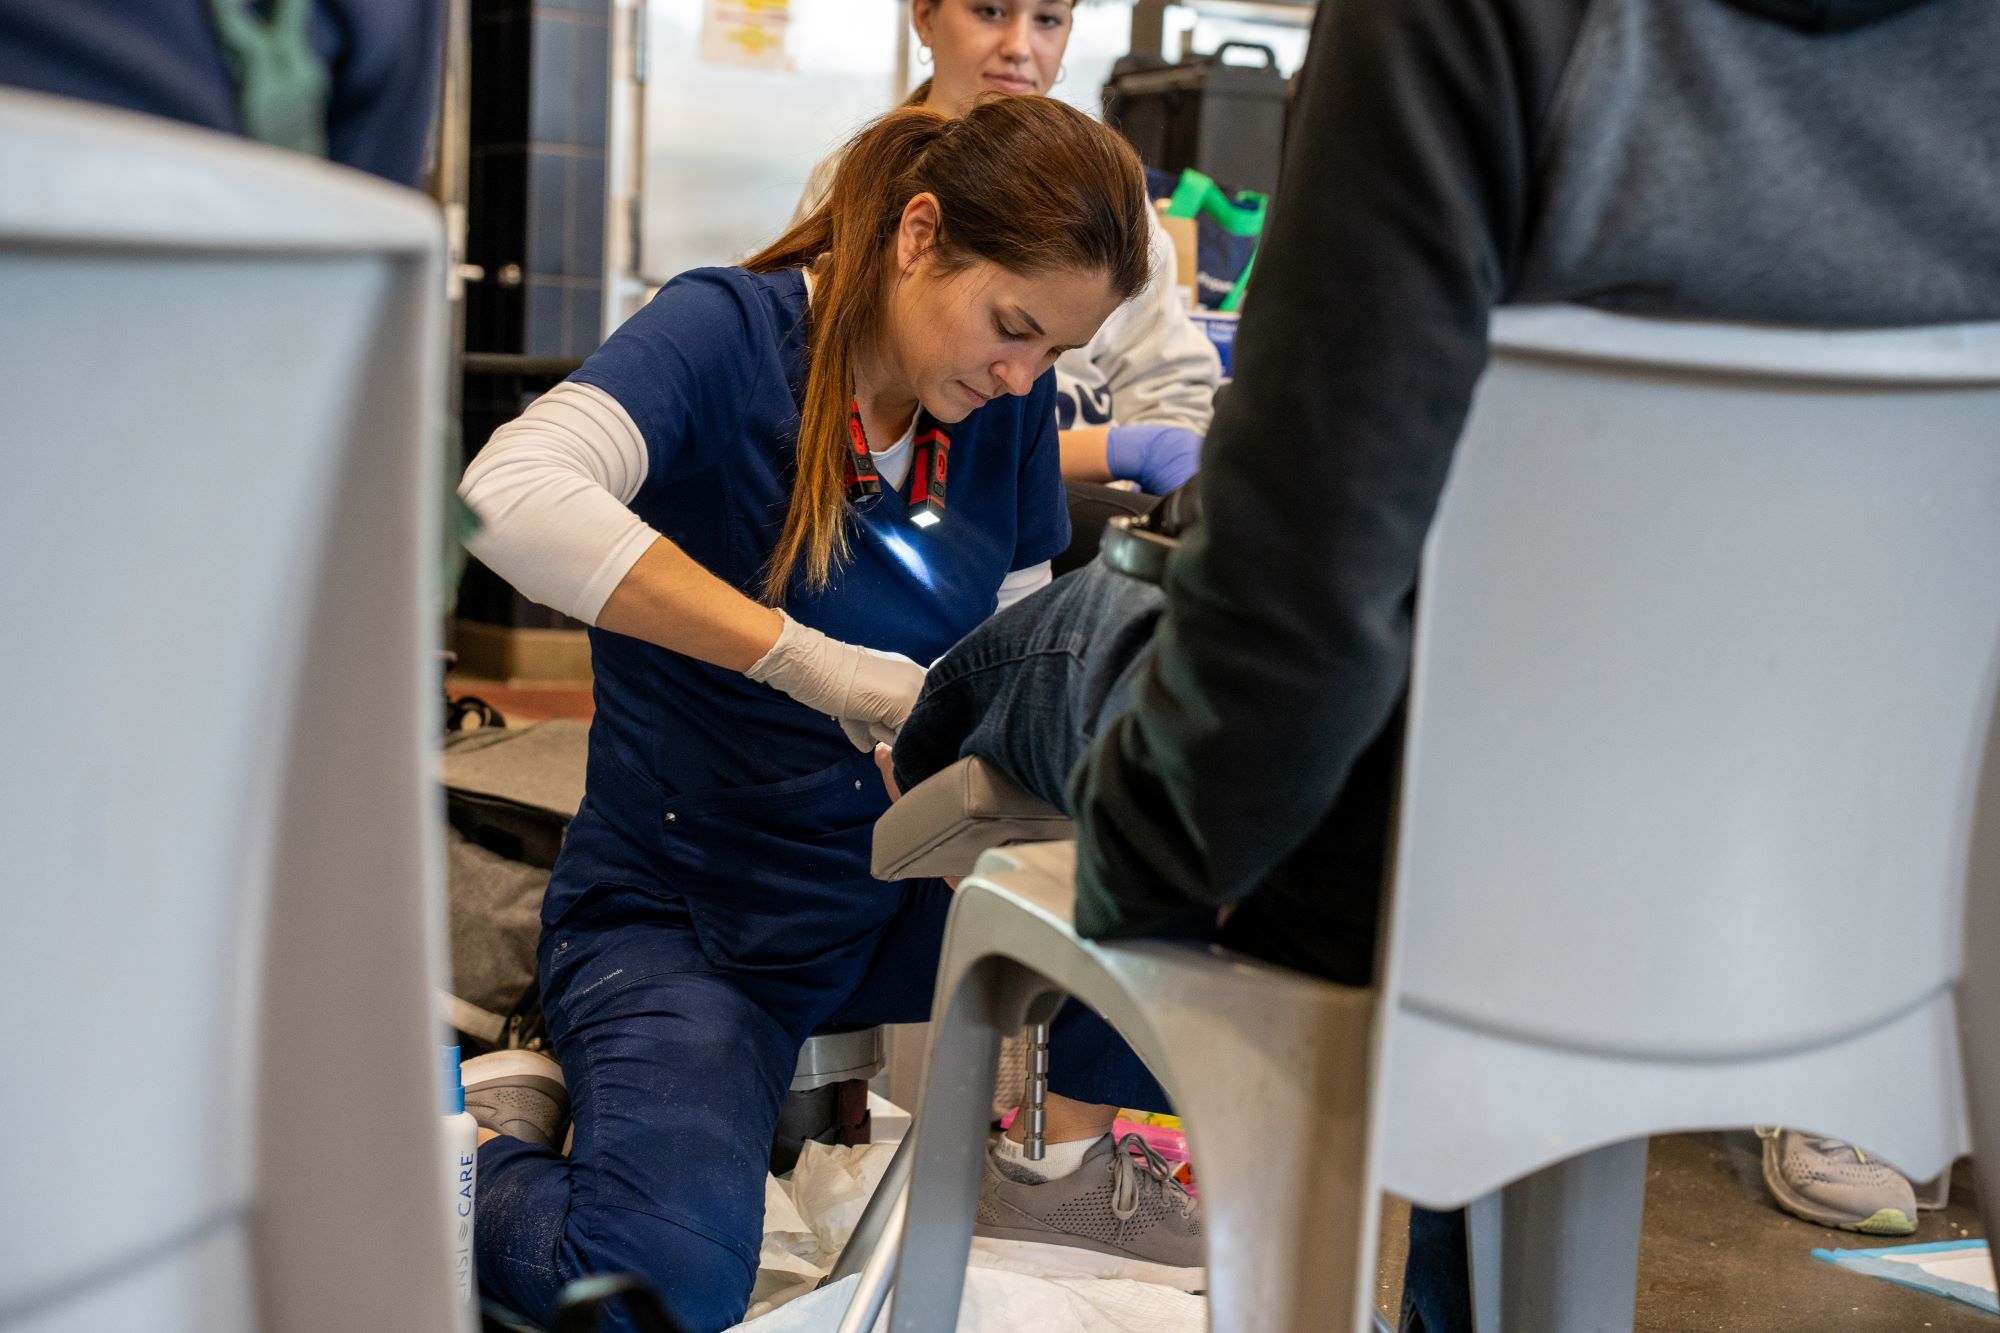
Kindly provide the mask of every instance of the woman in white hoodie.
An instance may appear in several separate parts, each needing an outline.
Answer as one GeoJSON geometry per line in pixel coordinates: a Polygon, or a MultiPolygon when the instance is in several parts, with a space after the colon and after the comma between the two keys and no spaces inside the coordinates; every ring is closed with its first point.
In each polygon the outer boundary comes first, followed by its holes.
{"type": "MultiPolygon", "coordinates": [[[[1088,346],[1065,353],[1057,363],[1057,405],[1063,475],[1074,482],[1132,481],[1150,494],[1165,494],[1194,474],[1221,375],[1216,349],[1190,318],[1182,292],[1174,283],[1173,246],[1154,219],[1150,278],[1145,290],[1115,312],[1088,346]]],[[[1076,0],[913,0],[912,23],[934,72],[907,101],[958,116],[979,97],[994,93],[1045,95],[1060,78],[1076,0]]],[[[809,181],[797,215],[802,217],[824,197],[838,155],[819,163],[809,181]]]]}

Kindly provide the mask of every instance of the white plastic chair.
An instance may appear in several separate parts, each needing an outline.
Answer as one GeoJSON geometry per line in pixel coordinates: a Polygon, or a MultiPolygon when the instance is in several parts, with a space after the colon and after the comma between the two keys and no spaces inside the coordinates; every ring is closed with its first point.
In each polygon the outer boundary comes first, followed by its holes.
{"type": "Polygon", "coordinates": [[[0,1082],[0,1329],[26,1331],[440,1330],[462,1326],[448,1261],[433,989],[441,972],[442,862],[429,753],[435,730],[442,319],[441,228],[427,200],[357,173],[194,129],[60,99],[0,90],[0,621],[8,627],[0,662],[0,846],[5,848],[0,1005],[8,1030],[0,1082]]]}
{"type": "MultiPolygon", "coordinates": [[[[1093,1005],[1134,1043],[1186,1116],[1208,1222],[1211,1327],[1221,1333],[1366,1326],[1378,1186],[1442,1208],[1474,1201],[1474,1292],[1481,1329],[1526,1333],[1630,1327],[1644,1137],[1653,1132],[1778,1121],[1851,1137],[1924,1177],[1969,1146],[1965,1070],[1973,1072],[1990,1158],[2000,1158],[2000,1058],[1968,1033],[1995,1029],[1993,880],[2000,871],[2000,595],[2000,327],[1832,334],[1662,324],[1560,309],[1505,314],[1426,557],[1384,992],[1393,1002],[1181,945],[1083,943],[1070,928],[1072,849],[1065,843],[990,851],[961,890],[946,942],[891,1324],[896,1333],[951,1327],[962,1286],[995,1043],[1060,991],[1093,1005]]],[[[1983,1197],[1995,1198],[2000,1161],[1981,1160],[1983,1197]]]]}

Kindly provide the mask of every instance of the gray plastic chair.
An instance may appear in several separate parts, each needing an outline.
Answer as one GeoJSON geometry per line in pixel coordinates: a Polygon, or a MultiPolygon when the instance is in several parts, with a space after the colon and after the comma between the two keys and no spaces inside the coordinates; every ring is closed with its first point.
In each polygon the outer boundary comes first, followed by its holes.
{"type": "Polygon", "coordinates": [[[1063,843],[988,853],[962,888],[947,938],[891,1328],[901,1333],[952,1327],[961,1290],[997,1038],[1064,991],[1097,1008],[1136,1046],[1185,1113],[1209,1222],[1211,1327],[1219,1331],[1362,1327],[1369,1314],[1377,1186],[1441,1207],[1474,1204],[1474,1286],[1480,1328],[1535,1333],[1630,1327],[1645,1135],[1666,1130],[1783,1121],[1863,1141],[1921,1177],[1967,1147],[1967,1075],[1994,1145],[2000,1058],[1962,1032],[1993,1031],[2000,753],[1992,736],[2000,616],[2000,328],[1825,334],[1662,324],[1563,310],[1510,312],[1496,321],[1495,348],[1426,557],[1379,1060],[1370,1062],[1374,997],[1183,946],[1083,943],[1069,929],[1071,850],[1063,843]],[[1962,967],[1963,940],[1987,941],[1979,967],[1962,967]],[[1853,984],[1826,984],[1861,953],[1853,984]]]}
{"type": "Polygon", "coordinates": [[[1372,1249],[1373,1197],[1357,1172],[1298,1170],[1300,1162],[1364,1160],[1367,1146],[1366,1084],[1353,1076],[1369,1064],[1373,993],[1335,986],[1219,952],[1159,942],[1104,947],[1076,939],[1072,924],[1074,843],[1028,844],[986,854],[954,903],[939,979],[930,1064],[916,1137],[890,1328],[898,1333],[951,1328],[955,1323],[970,1240],[1000,1037],[1030,1021],[1046,1021],[1065,996],[1073,996],[1110,1020],[1156,1074],[1186,1121],[1192,1154],[1200,1164],[1212,1330],[1327,1328],[1331,1311],[1365,1312],[1373,1283],[1361,1280],[1360,1248],[1372,1249]],[[1324,1238],[1342,1236],[1356,1247],[1344,1263],[1324,1249],[1324,1238]]]}
{"type": "Polygon", "coordinates": [[[1981,1090],[1981,1135],[1968,1133],[1966,1067],[1992,1059],[1994,948],[1967,956],[1967,886],[1995,887],[1996,753],[1989,739],[2000,669],[2000,327],[1827,334],[1653,323],[1567,309],[1504,314],[1425,559],[1401,803],[1378,1118],[1383,1188],[1435,1207],[1478,1201],[1472,1209],[1475,1313],[1481,1331],[1630,1328],[1648,1134],[1775,1122],[1855,1140],[1922,1180],[1982,1138],[1983,1199],[2000,1199],[2000,1087],[1981,1090]]]}
{"type": "Polygon", "coordinates": [[[978,859],[953,908],[938,987],[921,1138],[905,1138],[828,1281],[861,1274],[840,1330],[857,1333],[870,1328],[901,1262],[917,1264],[898,1281],[892,1328],[948,1329],[955,1322],[1001,1036],[1047,1020],[1073,994],[1111,1019],[1131,1040],[1188,1118],[1195,1151],[1203,1159],[1209,1286],[1216,1329],[1323,1327],[1326,1309],[1365,1309],[1372,1283],[1355,1280],[1362,1268],[1314,1264],[1310,1240],[1263,1236],[1258,1221],[1274,1208],[1302,1220],[1306,1238],[1330,1232],[1374,1242],[1364,1218],[1374,1201],[1353,1185],[1290,1169],[1303,1154],[1327,1151],[1358,1156],[1365,1150],[1365,1088],[1346,1072],[1367,1062],[1372,996],[1210,950],[1163,944],[1105,948],[1076,940],[1071,923],[1074,844],[1045,840],[1070,833],[1069,823],[992,766],[973,758],[948,768],[907,793],[876,826],[874,869],[878,877],[965,874],[978,859]],[[1163,1042],[1138,1004],[1166,992],[1186,1011],[1170,1043],[1163,1042]],[[1248,1118],[1269,1123],[1265,1138],[1207,1137],[1194,1126],[1227,1126],[1248,1118]],[[904,1198],[907,1176],[949,1171],[952,1191],[904,1198]],[[1254,1312],[1260,1322],[1244,1322],[1225,1311],[1254,1312]]]}
{"type": "Polygon", "coordinates": [[[188,127],[63,99],[0,90],[0,356],[8,381],[0,456],[0,695],[10,707],[0,751],[1,938],[0,1007],[9,1017],[0,1111],[11,1141],[0,1161],[0,1320],[7,1333],[142,1329],[167,1333],[358,1329],[431,1333],[471,1324],[452,1296],[432,993],[442,957],[442,839],[429,764],[436,717],[443,319],[442,226],[429,200],[359,173],[188,127]]]}

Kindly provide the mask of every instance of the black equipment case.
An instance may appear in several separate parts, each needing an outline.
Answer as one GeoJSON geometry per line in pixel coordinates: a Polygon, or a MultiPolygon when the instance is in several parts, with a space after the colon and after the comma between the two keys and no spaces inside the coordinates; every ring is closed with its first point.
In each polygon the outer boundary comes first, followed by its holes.
{"type": "Polygon", "coordinates": [[[1227,40],[1209,54],[1190,56],[1171,66],[1154,57],[1135,55],[1120,59],[1103,89],[1104,120],[1129,140],[1145,165],[1175,174],[1191,167],[1231,187],[1271,194],[1276,187],[1284,135],[1288,88],[1271,47],[1227,40]],[[1225,64],[1230,50],[1261,54],[1262,64],[1225,64]]]}

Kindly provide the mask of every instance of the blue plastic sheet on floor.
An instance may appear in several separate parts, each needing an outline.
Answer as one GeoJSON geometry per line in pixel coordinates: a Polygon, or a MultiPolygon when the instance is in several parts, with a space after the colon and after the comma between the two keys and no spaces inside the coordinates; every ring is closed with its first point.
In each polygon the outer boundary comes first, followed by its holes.
{"type": "Polygon", "coordinates": [[[2000,1314],[2000,1300],[1996,1300],[1995,1278],[1986,1240],[1960,1240],[1865,1250],[1813,1249],[1813,1258],[1850,1270],[1947,1297],[1989,1313],[2000,1314]]]}

